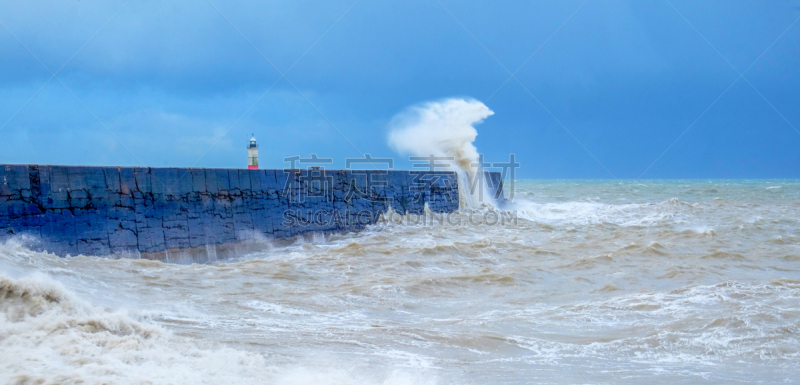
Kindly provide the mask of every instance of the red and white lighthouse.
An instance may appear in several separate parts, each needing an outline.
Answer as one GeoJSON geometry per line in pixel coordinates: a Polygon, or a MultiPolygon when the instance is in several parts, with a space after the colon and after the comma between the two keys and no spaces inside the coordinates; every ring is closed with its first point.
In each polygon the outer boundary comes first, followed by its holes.
{"type": "Polygon", "coordinates": [[[258,146],[254,135],[250,140],[247,148],[248,154],[248,169],[258,169],[258,146]]]}

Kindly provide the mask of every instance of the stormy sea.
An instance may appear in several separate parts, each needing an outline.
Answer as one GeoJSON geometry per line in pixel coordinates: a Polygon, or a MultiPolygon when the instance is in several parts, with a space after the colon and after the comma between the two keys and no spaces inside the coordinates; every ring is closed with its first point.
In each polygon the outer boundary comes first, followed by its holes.
{"type": "Polygon", "coordinates": [[[666,181],[517,181],[514,205],[502,211],[489,204],[462,208],[445,223],[424,221],[397,214],[360,232],[322,235],[280,242],[265,240],[260,251],[229,260],[184,266],[140,259],[110,259],[99,256],[59,257],[26,249],[18,238],[0,245],[0,382],[11,384],[455,384],[646,383],[791,383],[797,381],[800,352],[800,180],[674,180],[666,181]]]}

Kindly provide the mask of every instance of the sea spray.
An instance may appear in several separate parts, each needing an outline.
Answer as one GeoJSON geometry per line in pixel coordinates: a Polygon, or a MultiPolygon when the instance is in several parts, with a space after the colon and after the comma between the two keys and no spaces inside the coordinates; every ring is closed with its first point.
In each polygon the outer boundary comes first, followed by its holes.
{"type": "Polygon", "coordinates": [[[481,205],[480,192],[483,192],[484,201],[489,201],[490,194],[486,193],[486,185],[471,188],[470,180],[475,180],[477,169],[472,165],[478,162],[478,152],[473,144],[478,134],[474,126],[481,123],[485,119],[494,114],[486,105],[473,99],[451,98],[412,106],[393,118],[390,124],[389,143],[392,148],[401,153],[423,156],[451,157],[450,162],[458,174],[460,208],[473,208],[481,205]]]}

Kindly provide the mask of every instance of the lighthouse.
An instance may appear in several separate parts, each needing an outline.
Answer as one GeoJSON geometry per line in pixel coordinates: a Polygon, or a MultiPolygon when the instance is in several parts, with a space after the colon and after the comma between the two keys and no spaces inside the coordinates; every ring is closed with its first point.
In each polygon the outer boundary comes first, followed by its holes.
{"type": "Polygon", "coordinates": [[[247,148],[248,154],[248,169],[258,169],[258,146],[255,139],[254,134],[250,140],[247,148]]]}

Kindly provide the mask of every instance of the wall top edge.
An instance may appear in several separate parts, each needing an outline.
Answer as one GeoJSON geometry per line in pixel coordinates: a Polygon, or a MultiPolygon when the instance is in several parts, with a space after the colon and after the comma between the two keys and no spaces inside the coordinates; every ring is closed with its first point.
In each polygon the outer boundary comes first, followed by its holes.
{"type": "MultiPolygon", "coordinates": [[[[307,171],[310,169],[304,168],[299,168],[291,169],[287,168],[271,169],[258,169],[236,168],[193,167],[162,167],[140,166],[121,166],[73,165],[60,165],[38,164],[12,164],[0,163],[0,167],[12,166],[21,167],[31,167],[29,166],[44,167],[75,168],[92,168],[107,169],[111,168],[128,169],[176,169],[199,170],[227,170],[256,171],[291,171],[298,172],[307,171]]],[[[323,169],[327,172],[358,171],[364,172],[377,171],[400,172],[433,172],[429,170],[397,170],[375,169],[323,169]]],[[[432,171],[438,173],[455,173],[455,171],[443,170],[432,171]]]]}

